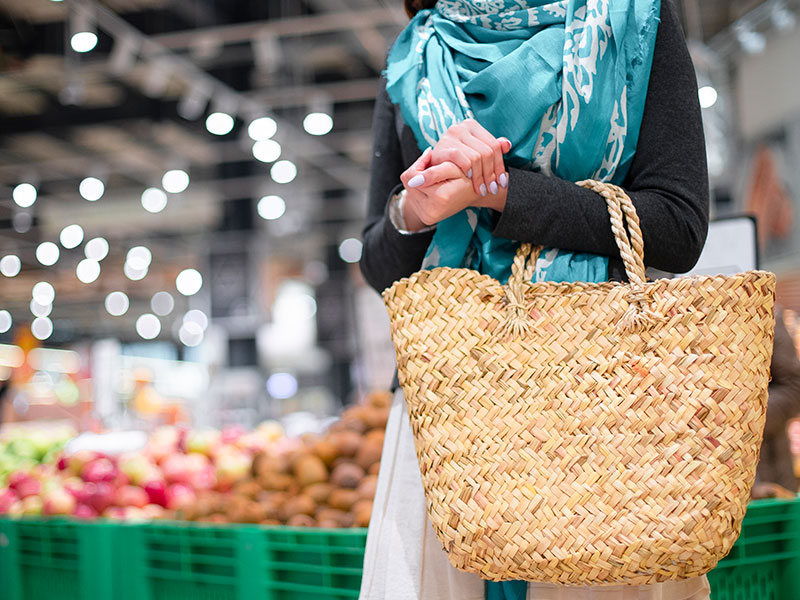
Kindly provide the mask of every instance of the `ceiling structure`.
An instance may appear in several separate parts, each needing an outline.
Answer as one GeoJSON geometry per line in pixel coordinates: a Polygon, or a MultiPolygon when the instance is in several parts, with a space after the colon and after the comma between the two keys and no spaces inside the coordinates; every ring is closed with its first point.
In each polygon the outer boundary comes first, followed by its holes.
{"type": "MultiPolygon", "coordinates": [[[[247,257],[251,254],[282,253],[299,260],[325,259],[343,238],[358,237],[363,221],[371,146],[371,112],[386,49],[407,21],[400,0],[122,0],[53,2],[49,0],[0,0],[0,256],[12,252],[22,259],[22,273],[13,279],[0,277],[1,308],[19,312],[28,306],[32,284],[45,277],[34,253],[39,242],[57,241],[60,230],[69,223],[80,223],[88,238],[103,235],[112,247],[99,281],[87,286],[77,281],[74,271],[83,251],[62,249],[59,263],[46,269],[58,292],[52,318],[68,321],[62,342],[78,336],[134,335],[130,322],[109,323],[97,298],[117,288],[128,292],[133,303],[145,306],[157,290],[174,290],[174,275],[187,266],[206,270],[216,254],[247,257]],[[282,157],[296,162],[299,176],[289,184],[276,184],[270,178],[270,165],[254,160],[247,125],[251,118],[271,114],[280,124],[275,138],[282,146],[282,157]],[[159,186],[164,171],[173,168],[186,169],[192,180],[186,192],[170,196],[168,208],[158,215],[145,212],[139,199],[144,188],[159,186]],[[144,243],[154,254],[149,276],[133,283],[121,274],[126,251],[144,243]],[[77,13],[98,25],[99,45],[81,56],[68,48],[77,13]],[[310,110],[323,105],[333,111],[334,131],[320,138],[303,132],[302,120],[310,110]],[[204,115],[220,106],[231,107],[237,121],[232,133],[217,137],[205,131],[204,115]],[[256,215],[256,201],[266,194],[278,194],[286,200],[286,215],[267,223],[256,215]],[[12,188],[23,180],[37,186],[39,198],[30,209],[20,209],[11,199],[12,188]],[[105,181],[105,195],[94,204],[78,196],[78,183],[89,175],[105,181]],[[202,104],[197,118],[186,120],[187,106],[202,104]]],[[[760,4],[759,0],[676,0],[687,33],[706,42],[760,4]]],[[[254,274],[252,263],[242,272],[254,274]]]]}

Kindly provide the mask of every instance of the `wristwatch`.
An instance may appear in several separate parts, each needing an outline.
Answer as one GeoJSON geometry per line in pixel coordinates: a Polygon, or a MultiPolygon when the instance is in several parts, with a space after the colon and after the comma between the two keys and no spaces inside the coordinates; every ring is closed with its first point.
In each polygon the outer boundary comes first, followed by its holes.
{"type": "Polygon", "coordinates": [[[405,223],[403,208],[406,197],[406,190],[402,189],[399,193],[393,195],[390,200],[389,211],[390,220],[397,231],[404,235],[410,235],[422,233],[435,229],[437,225],[428,226],[416,231],[408,231],[406,221],[405,223]]]}

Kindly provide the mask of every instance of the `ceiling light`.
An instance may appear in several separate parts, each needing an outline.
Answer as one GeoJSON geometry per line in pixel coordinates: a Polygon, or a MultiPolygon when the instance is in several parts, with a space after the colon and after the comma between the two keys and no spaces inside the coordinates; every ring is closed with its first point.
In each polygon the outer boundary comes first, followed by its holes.
{"type": "Polygon", "coordinates": [[[22,208],[27,208],[33,205],[37,198],[37,190],[31,183],[20,183],[13,189],[12,196],[15,203],[22,208]]]}
{"type": "Polygon", "coordinates": [[[74,34],[73,35],[70,42],[72,48],[75,52],[84,53],[91,51],[96,47],[98,39],[96,33],[89,31],[82,31],[74,34]]]}
{"type": "Polygon", "coordinates": [[[167,206],[168,198],[165,192],[157,188],[148,188],[141,194],[141,203],[144,209],[151,213],[159,213],[167,206]]]}
{"type": "Polygon", "coordinates": [[[79,186],[79,194],[85,199],[89,201],[95,201],[99,199],[103,196],[105,188],[103,183],[100,179],[93,177],[87,177],[82,180],[79,186]]]}
{"type": "Polygon", "coordinates": [[[172,295],[165,291],[155,293],[151,300],[151,307],[154,313],[159,316],[165,316],[171,313],[175,304],[172,295]]]}
{"type": "Polygon", "coordinates": [[[754,30],[751,25],[743,24],[738,24],[734,26],[737,39],[745,52],[752,55],[759,54],[765,50],[766,46],[766,39],[764,35],[754,30]]]}
{"type": "Polygon", "coordinates": [[[279,143],[273,140],[262,140],[254,143],[252,151],[254,158],[264,163],[276,161],[280,157],[282,149],[279,143]]]}
{"type": "Polygon", "coordinates": [[[38,303],[43,305],[52,304],[55,298],[55,292],[54,288],[50,283],[41,281],[35,284],[32,289],[32,298],[38,303]]]}
{"type": "Polygon", "coordinates": [[[124,265],[123,270],[124,273],[127,278],[133,281],[138,281],[143,279],[148,273],[148,268],[139,269],[132,267],[130,263],[126,262],[124,265]]]}
{"type": "Polygon", "coordinates": [[[285,201],[280,196],[274,195],[269,195],[261,198],[257,205],[257,211],[260,217],[267,220],[274,220],[280,218],[285,212],[285,201]]]}
{"type": "Polygon", "coordinates": [[[10,329],[13,323],[13,320],[10,314],[7,310],[0,310],[0,334],[5,333],[10,329]]]}
{"type": "Polygon", "coordinates": [[[186,269],[181,271],[176,278],[176,288],[182,295],[191,296],[197,293],[201,289],[203,281],[202,276],[196,269],[186,269]]]}
{"type": "Polygon", "coordinates": [[[7,255],[0,259],[0,273],[7,277],[13,277],[20,273],[21,267],[21,261],[17,255],[7,255]]]}
{"type": "Polygon", "coordinates": [[[108,255],[109,247],[108,241],[101,237],[97,237],[88,241],[85,246],[84,251],[86,257],[97,261],[101,261],[108,255]]]}
{"type": "Polygon", "coordinates": [[[100,274],[101,268],[99,262],[92,259],[86,258],[79,262],[76,269],[76,273],[79,280],[83,283],[88,284],[96,281],[100,274]]]}
{"type": "Polygon", "coordinates": [[[207,315],[199,309],[192,309],[185,314],[183,318],[183,323],[193,323],[198,325],[203,331],[207,329],[209,322],[207,315]]]}
{"type": "Polygon", "coordinates": [[[223,112],[213,112],[206,118],[206,128],[212,134],[221,136],[230,133],[234,126],[234,120],[231,115],[223,112]]]}
{"type": "Polygon", "coordinates": [[[361,241],[355,238],[348,238],[341,242],[338,250],[340,258],[347,263],[357,263],[361,258],[363,247],[363,245],[361,241]]]}
{"type": "Polygon", "coordinates": [[[42,304],[36,301],[36,299],[32,299],[29,306],[32,314],[36,317],[46,317],[51,313],[52,309],[52,304],[42,304]]]}
{"type": "Polygon", "coordinates": [[[775,4],[771,14],[772,25],[780,32],[787,32],[792,30],[795,28],[797,20],[795,14],[787,8],[787,6],[781,2],[775,4]]]}
{"type": "Polygon", "coordinates": [[[162,186],[167,192],[175,194],[183,192],[188,186],[190,181],[189,176],[185,171],[178,169],[166,171],[162,178],[162,186]]]}
{"type": "Polygon", "coordinates": [[[147,313],[139,317],[136,322],[136,331],[143,339],[150,340],[156,338],[159,334],[161,330],[161,323],[155,315],[147,313]]]}
{"type": "Polygon", "coordinates": [[[75,224],[71,224],[62,229],[60,236],[60,241],[63,246],[68,249],[71,249],[76,247],[82,243],[84,236],[84,232],[80,225],[75,224]]]}
{"type": "Polygon", "coordinates": [[[58,261],[60,254],[58,246],[52,242],[44,242],[39,244],[36,250],[36,258],[43,266],[52,266],[58,261]]]}
{"type": "Polygon", "coordinates": [[[180,342],[189,347],[194,347],[198,345],[202,342],[204,335],[203,329],[197,323],[191,322],[185,322],[180,327],[178,335],[180,342]]]}
{"type": "Polygon", "coordinates": [[[718,98],[718,94],[715,88],[709,85],[710,86],[703,86],[698,90],[699,100],[701,107],[705,109],[710,108],[716,103],[718,98]]]}
{"type": "Polygon", "coordinates": [[[272,167],[270,173],[273,180],[277,183],[283,184],[288,183],[294,180],[297,174],[297,169],[294,163],[288,160],[282,160],[275,163],[272,167]]]}
{"type": "Polygon", "coordinates": [[[248,136],[255,141],[262,141],[271,138],[277,131],[277,124],[275,120],[269,117],[262,117],[253,120],[248,127],[248,136]]]}
{"type": "Polygon", "coordinates": [[[144,246],[137,246],[130,249],[127,254],[126,263],[130,265],[131,268],[137,271],[145,270],[150,266],[152,259],[152,254],[149,249],[144,246]]]}
{"type": "Polygon", "coordinates": [[[108,313],[113,316],[120,316],[126,313],[129,307],[129,301],[128,296],[123,292],[119,291],[115,291],[107,294],[105,301],[105,307],[108,313]]]}
{"type": "Polygon", "coordinates": [[[292,375],[288,373],[275,373],[268,378],[266,385],[268,393],[273,397],[279,399],[287,399],[295,395],[298,389],[298,383],[296,378],[292,375]]]}
{"type": "Polygon", "coordinates": [[[33,336],[40,340],[46,340],[52,335],[53,329],[52,321],[47,317],[36,317],[31,324],[31,332],[33,336]]]}
{"type": "Polygon", "coordinates": [[[320,136],[329,133],[333,127],[333,120],[331,116],[323,112],[312,112],[306,116],[303,122],[303,126],[306,132],[312,135],[320,136]]]}

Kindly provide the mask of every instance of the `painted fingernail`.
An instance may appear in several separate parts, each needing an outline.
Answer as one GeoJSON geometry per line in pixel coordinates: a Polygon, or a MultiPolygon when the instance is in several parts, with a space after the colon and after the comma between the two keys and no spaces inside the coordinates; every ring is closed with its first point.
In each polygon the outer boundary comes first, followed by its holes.
{"type": "Polygon", "coordinates": [[[470,169],[469,170],[467,173],[467,177],[470,178],[472,177],[473,171],[474,170],[470,169]]]}
{"type": "Polygon", "coordinates": [[[498,190],[498,186],[496,182],[492,181],[489,186],[489,188],[492,194],[497,194],[498,190]]]}
{"type": "Polygon", "coordinates": [[[499,181],[501,186],[504,188],[506,188],[508,184],[508,177],[506,173],[502,173],[499,177],[499,181]]]}
{"type": "Polygon", "coordinates": [[[408,181],[407,187],[411,188],[415,188],[420,186],[424,184],[425,180],[423,174],[418,174],[408,181]]]}
{"type": "Polygon", "coordinates": [[[485,184],[481,184],[480,190],[481,196],[485,197],[487,194],[487,189],[485,184]]]}

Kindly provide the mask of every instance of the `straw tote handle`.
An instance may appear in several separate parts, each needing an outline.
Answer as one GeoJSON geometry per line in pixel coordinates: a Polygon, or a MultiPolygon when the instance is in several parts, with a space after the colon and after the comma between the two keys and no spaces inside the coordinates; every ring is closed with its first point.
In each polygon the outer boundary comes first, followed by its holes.
{"type": "MultiPolygon", "coordinates": [[[[638,216],[631,200],[622,188],[608,183],[591,180],[586,180],[576,183],[601,195],[606,201],[611,223],[611,227],[632,288],[628,296],[630,305],[618,324],[622,331],[635,331],[644,329],[658,318],[649,308],[641,286],[645,283],[645,268],[643,259],[644,245],[638,216]],[[627,232],[623,219],[623,213],[627,222],[627,232]]],[[[527,307],[524,296],[524,282],[532,281],[535,271],[535,265],[542,247],[523,242],[517,250],[512,266],[512,272],[506,287],[507,319],[504,325],[504,330],[514,336],[518,336],[528,330],[527,307]]]]}
{"type": "MultiPolygon", "coordinates": [[[[636,285],[641,285],[646,281],[643,257],[643,240],[638,216],[631,200],[622,188],[608,183],[591,180],[586,180],[576,183],[601,195],[606,201],[611,221],[612,230],[630,282],[636,285]],[[628,231],[626,231],[622,216],[624,212],[627,221],[628,231]]],[[[509,283],[518,285],[532,280],[535,270],[535,265],[542,247],[527,243],[522,243],[518,249],[512,265],[512,271],[509,283]]]]}

